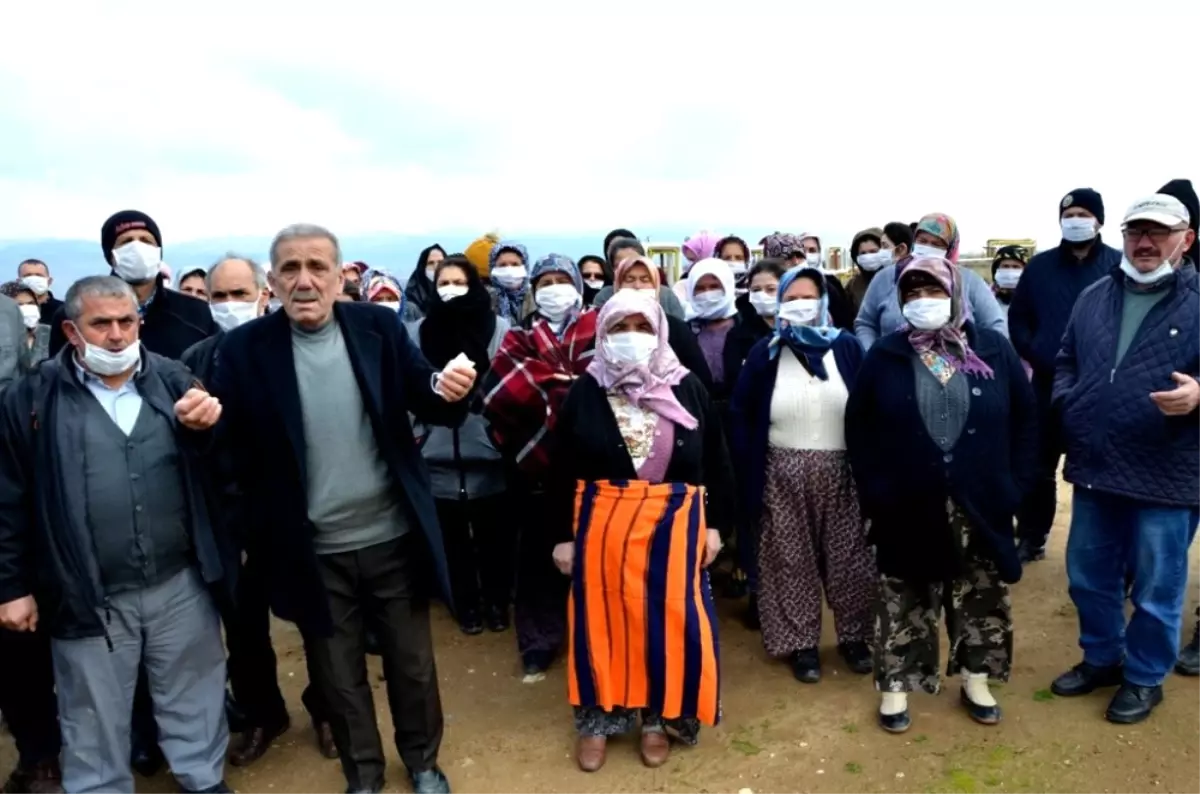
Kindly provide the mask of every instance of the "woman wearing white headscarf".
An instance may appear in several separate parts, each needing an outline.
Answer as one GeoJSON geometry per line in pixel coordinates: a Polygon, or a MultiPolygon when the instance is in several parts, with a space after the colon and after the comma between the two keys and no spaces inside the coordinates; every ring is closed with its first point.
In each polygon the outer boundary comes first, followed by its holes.
{"type": "Polygon", "coordinates": [[[713,395],[719,402],[727,399],[734,385],[725,379],[724,352],[726,340],[735,323],[734,319],[737,313],[734,277],[728,263],[718,259],[710,258],[699,261],[690,269],[686,282],[687,306],[685,307],[711,375],[713,384],[713,395]]]}

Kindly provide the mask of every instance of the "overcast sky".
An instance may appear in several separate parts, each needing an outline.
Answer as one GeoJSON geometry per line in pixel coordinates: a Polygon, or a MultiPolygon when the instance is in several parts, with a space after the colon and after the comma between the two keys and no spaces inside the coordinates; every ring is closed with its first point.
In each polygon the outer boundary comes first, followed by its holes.
{"type": "Polygon", "coordinates": [[[934,3],[828,3],[837,13],[807,10],[811,3],[707,3],[424,2],[422,7],[451,9],[441,17],[406,12],[413,2],[284,3],[218,0],[197,4],[106,0],[95,3],[6,3],[0,14],[0,239],[51,237],[94,239],[103,217],[126,206],[147,210],[176,240],[269,234],[290,222],[309,219],[348,234],[486,231],[565,233],[611,228],[780,229],[842,235],[871,224],[943,210],[958,219],[968,248],[998,235],[1056,238],[1056,202],[1070,188],[1092,185],[1105,195],[1111,235],[1128,203],[1174,177],[1200,178],[1197,58],[1199,3],[987,3],[1003,17],[944,12],[934,3]]]}

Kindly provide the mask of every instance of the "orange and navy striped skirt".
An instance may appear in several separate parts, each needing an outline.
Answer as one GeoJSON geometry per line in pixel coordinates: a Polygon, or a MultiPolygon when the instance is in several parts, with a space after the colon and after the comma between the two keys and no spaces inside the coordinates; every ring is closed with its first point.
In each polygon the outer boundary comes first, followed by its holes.
{"type": "Polygon", "coordinates": [[[720,717],[717,619],[707,575],[703,568],[706,534],[703,488],[682,484],[653,484],[643,481],[579,482],[575,508],[575,559],[569,606],[568,688],[572,705],[612,710],[616,707],[644,708],[667,719],[692,718],[714,726],[720,717]]]}

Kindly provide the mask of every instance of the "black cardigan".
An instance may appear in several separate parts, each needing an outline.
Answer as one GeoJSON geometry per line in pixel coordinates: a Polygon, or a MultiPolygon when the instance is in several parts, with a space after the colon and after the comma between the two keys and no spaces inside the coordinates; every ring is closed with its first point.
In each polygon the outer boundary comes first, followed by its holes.
{"type": "MultiPolygon", "coordinates": [[[[546,525],[556,542],[569,542],[573,537],[575,494],[577,481],[636,480],[637,475],[604,390],[591,375],[583,375],[571,388],[560,410],[550,443],[551,476],[547,483],[546,525]]],[[[708,526],[728,536],[735,526],[735,490],[733,472],[719,416],[704,387],[694,374],[690,374],[673,389],[682,407],[698,419],[699,425],[694,431],[675,426],[675,444],[664,481],[706,487],[706,513],[708,526]]]]}

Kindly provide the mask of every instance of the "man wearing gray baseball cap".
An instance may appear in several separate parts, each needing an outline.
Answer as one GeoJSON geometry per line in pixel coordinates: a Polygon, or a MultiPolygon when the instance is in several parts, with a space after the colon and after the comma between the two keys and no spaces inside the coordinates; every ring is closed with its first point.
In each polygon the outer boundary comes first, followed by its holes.
{"type": "Polygon", "coordinates": [[[1126,725],[1143,721],[1163,699],[1162,682],[1175,664],[1187,584],[1187,552],[1200,520],[1200,293],[1195,265],[1184,255],[1195,239],[1187,208],[1175,197],[1157,193],[1133,204],[1123,222],[1124,255],[1119,267],[1081,294],[1074,308],[1057,361],[1053,400],[1061,418],[1067,458],[1065,478],[1075,486],[1066,560],[1070,593],[1078,611],[1083,661],[1054,681],[1052,690],[1060,696],[1083,696],[1101,687],[1120,686],[1107,708],[1106,719],[1126,725]],[[1134,610],[1127,624],[1124,615],[1127,576],[1134,610]]]}

